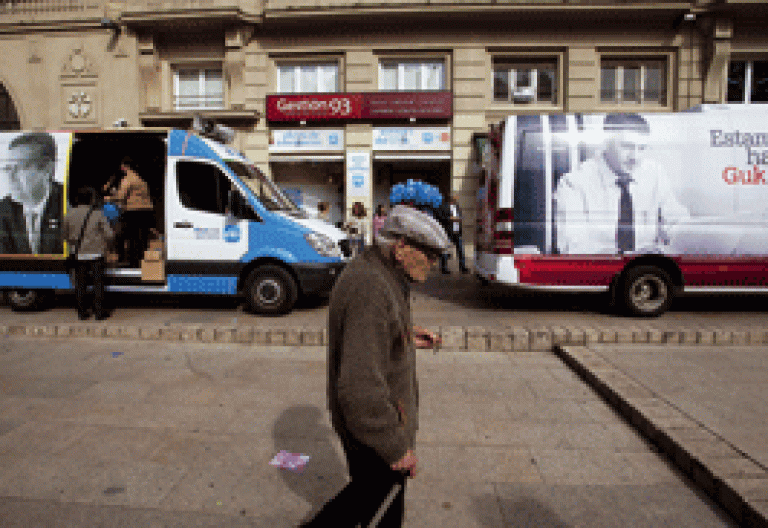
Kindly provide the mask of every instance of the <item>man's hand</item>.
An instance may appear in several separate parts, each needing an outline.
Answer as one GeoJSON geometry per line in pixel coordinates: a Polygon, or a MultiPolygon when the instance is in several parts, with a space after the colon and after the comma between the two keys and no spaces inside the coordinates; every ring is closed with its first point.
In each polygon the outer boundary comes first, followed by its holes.
{"type": "Polygon", "coordinates": [[[425,349],[434,348],[442,344],[440,337],[436,334],[418,326],[413,326],[413,337],[416,348],[425,349]]]}
{"type": "Polygon", "coordinates": [[[402,471],[407,472],[408,476],[412,478],[416,475],[416,469],[418,462],[417,458],[413,451],[409,449],[403,457],[391,466],[393,470],[398,471],[402,471]]]}

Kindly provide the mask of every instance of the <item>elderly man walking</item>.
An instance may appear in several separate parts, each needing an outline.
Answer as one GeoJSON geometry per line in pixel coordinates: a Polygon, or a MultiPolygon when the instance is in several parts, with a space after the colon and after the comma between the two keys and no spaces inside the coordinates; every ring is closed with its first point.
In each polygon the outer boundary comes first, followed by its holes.
{"type": "Polygon", "coordinates": [[[404,515],[405,475],[413,477],[416,471],[415,436],[418,424],[418,394],[415,349],[432,347],[440,339],[429,331],[413,326],[410,305],[410,282],[423,282],[440,257],[451,245],[444,230],[432,216],[401,204],[391,211],[374,242],[346,267],[332,291],[329,308],[328,397],[332,423],[345,451],[351,482],[323,507],[313,519],[302,526],[343,528],[368,525],[395,485],[397,493],[378,527],[401,527],[404,515]]]}

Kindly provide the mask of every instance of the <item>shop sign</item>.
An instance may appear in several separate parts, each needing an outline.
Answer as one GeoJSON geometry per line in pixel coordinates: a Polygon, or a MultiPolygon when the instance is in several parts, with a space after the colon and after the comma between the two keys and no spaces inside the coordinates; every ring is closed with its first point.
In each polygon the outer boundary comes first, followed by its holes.
{"type": "Polygon", "coordinates": [[[383,127],[373,129],[373,149],[378,151],[395,150],[450,150],[450,127],[444,127],[383,127]]]}
{"type": "Polygon", "coordinates": [[[346,187],[348,196],[368,196],[370,193],[371,167],[371,159],[370,152],[366,151],[348,151],[346,159],[346,172],[347,176],[346,187]]]}
{"type": "Polygon", "coordinates": [[[344,119],[360,120],[421,118],[438,119],[448,119],[452,117],[452,94],[448,91],[437,91],[433,92],[378,92],[315,94],[284,94],[267,96],[267,120],[272,121],[302,121],[344,119]]]}
{"type": "Polygon", "coordinates": [[[317,130],[303,129],[294,129],[290,130],[272,130],[270,133],[270,142],[269,149],[272,153],[276,151],[285,152],[310,151],[342,151],[344,148],[344,131],[340,129],[321,129],[317,130]]]}

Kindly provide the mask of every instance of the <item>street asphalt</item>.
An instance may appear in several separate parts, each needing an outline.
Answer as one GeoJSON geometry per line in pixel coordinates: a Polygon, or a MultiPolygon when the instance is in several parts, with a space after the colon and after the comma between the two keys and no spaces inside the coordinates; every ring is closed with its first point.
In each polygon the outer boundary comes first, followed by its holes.
{"type": "MultiPolygon", "coordinates": [[[[654,527],[765,526],[765,433],[767,352],[765,346],[697,346],[592,344],[537,351],[422,350],[418,356],[421,408],[417,449],[422,468],[407,490],[407,527],[654,527]]],[[[122,337],[18,335],[18,327],[0,327],[0,516],[2,526],[292,526],[322,505],[346,481],[343,457],[325,411],[325,347],[264,345],[122,337]],[[268,463],[280,449],[311,456],[301,473],[274,467],[268,463]]]]}

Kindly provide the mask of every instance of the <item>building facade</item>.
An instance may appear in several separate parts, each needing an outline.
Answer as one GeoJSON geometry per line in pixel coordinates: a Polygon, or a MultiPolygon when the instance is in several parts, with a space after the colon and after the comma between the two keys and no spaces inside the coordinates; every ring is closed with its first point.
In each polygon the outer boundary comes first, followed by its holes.
{"type": "Polygon", "coordinates": [[[330,221],[343,222],[356,201],[365,204],[369,220],[377,204],[386,206],[390,185],[410,179],[422,179],[457,197],[464,212],[467,244],[473,245],[479,152],[489,126],[512,114],[609,111],[632,112],[680,111],[701,103],[735,102],[751,104],[768,103],[768,4],[762,0],[474,0],[359,1],[343,0],[14,0],[0,4],[0,126],[5,129],[70,129],[128,127],[188,127],[194,113],[208,115],[236,130],[235,145],[307,209],[328,204],[330,221]]]}

